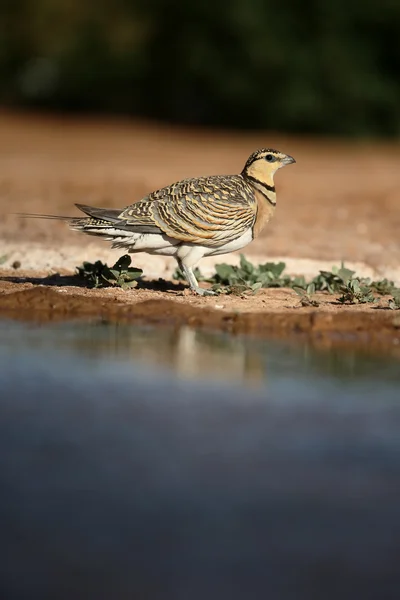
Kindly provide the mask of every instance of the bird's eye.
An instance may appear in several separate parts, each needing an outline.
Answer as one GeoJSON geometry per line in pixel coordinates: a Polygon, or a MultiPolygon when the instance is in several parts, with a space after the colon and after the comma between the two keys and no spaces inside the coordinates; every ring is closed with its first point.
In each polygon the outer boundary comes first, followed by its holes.
{"type": "Polygon", "coordinates": [[[267,154],[265,157],[265,159],[266,161],[271,163],[275,161],[277,159],[271,154],[267,154]]]}

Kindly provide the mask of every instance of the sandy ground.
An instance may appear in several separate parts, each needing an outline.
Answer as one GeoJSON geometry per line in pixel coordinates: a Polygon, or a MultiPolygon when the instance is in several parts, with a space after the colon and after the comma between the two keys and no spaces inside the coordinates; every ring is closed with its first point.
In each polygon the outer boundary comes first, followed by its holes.
{"type": "MultiPolygon", "coordinates": [[[[100,259],[111,265],[120,255],[120,251],[111,251],[106,243],[71,231],[63,222],[21,219],[13,213],[24,212],[78,215],[74,202],[81,202],[99,206],[122,207],[139,199],[148,192],[185,177],[207,174],[240,172],[247,157],[256,148],[266,146],[275,147],[294,156],[298,163],[277,173],[278,210],[262,237],[248,246],[244,252],[254,262],[285,260],[289,273],[311,276],[343,260],[360,275],[378,278],[387,277],[400,284],[400,145],[372,142],[350,142],[283,137],[272,133],[235,133],[182,129],[127,120],[86,119],[14,114],[3,112],[0,117],[0,255],[3,259],[0,286],[0,306],[8,294],[50,282],[42,278],[57,272],[68,275],[85,260],[93,261],[100,259]]],[[[276,290],[247,298],[199,299],[186,294],[182,286],[170,286],[130,292],[124,296],[116,290],[84,291],[93,298],[100,296],[123,303],[161,299],[222,311],[267,313],[299,310],[305,314],[293,292],[276,290]]],[[[147,280],[170,279],[175,267],[173,259],[136,254],[132,262],[143,269],[147,280]]],[[[82,297],[83,290],[60,279],[56,285],[51,281],[51,291],[82,297]]],[[[214,262],[238,262],[238,253],[201,261],[200,268],[206,274],[212,273],[214,262]]],[[[342,308],[332,298],[323,302],[317,312],[352,310],[342,308]]],[[[372,306],[356,309],[383,314],[372,306]]]]}

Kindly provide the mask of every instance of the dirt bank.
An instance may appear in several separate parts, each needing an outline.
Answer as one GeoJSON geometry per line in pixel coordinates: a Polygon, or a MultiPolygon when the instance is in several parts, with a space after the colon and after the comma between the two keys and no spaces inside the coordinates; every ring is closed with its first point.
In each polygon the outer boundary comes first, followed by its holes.
{"type": "MultiPolygon", "coordinates": [[[[344,306],[338,303],[336,297],[322,293],[315,295],[321,305],[317,308],[300,306],[298,296],[290,289],[271,289],[261,290],[254,296],[239,296],[197,297],[188,292],[181,283],[149,283],[149,289],[137,289],[126,291],[111,288],[101,289],[90,289],[74,285],[75,278],[65,275],[47,279],[44,286],[39,278],[31,277],[24,281],[22,277],[16,282],[3,277],[0,281],[0,317],[14,318],[19,320],[44,322],[64,320],[89,319],[169,326],[188,325],[195,328],[219,330],[236,334],[247,334],[259,336],[291,336],[299,339],[306,338],[321,346],[348,345],[368,346],[377,350],[381,348],[400,357],[400,311],[393,311],[373,305],[344,306]]],[[[388,306],[385,298],[379,304],[383,307],[388,306]]]]}

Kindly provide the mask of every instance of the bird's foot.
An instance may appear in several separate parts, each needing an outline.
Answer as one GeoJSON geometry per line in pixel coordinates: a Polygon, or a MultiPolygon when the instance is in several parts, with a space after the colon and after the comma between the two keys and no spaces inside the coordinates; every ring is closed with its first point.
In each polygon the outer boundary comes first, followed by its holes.
{"type": "Polygon", "coordinates": [[[214,291],[209,289],[205,289],[198,286],[191,288],[193,292],[201,296],[213,296],[218,295],[217,292],[214,291]]]}
{"type": "Polygon", "coordinates": [[[178,259],[178,265],[181,270],[185,276],[189,284],[190,290],[196,294],[202,296],[213,296],[218,294],[212,290],[202,288],[199,286],[196,278],[191,267],[186,266],[182,261],[183,260],[178,259]]]}

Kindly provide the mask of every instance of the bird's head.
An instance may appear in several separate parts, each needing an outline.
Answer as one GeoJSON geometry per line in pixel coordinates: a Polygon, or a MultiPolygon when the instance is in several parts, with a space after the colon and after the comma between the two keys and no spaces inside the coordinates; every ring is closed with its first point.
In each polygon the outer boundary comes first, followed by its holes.
{"type": "Polygon", "coordinates": [[[275,172],[282,167],[296,162],[294,158],[277,150],[264,148],[256,151],[249,157],[242,172],[242,175],[256,180],[260,182],[272,185],[275,172]]]}

